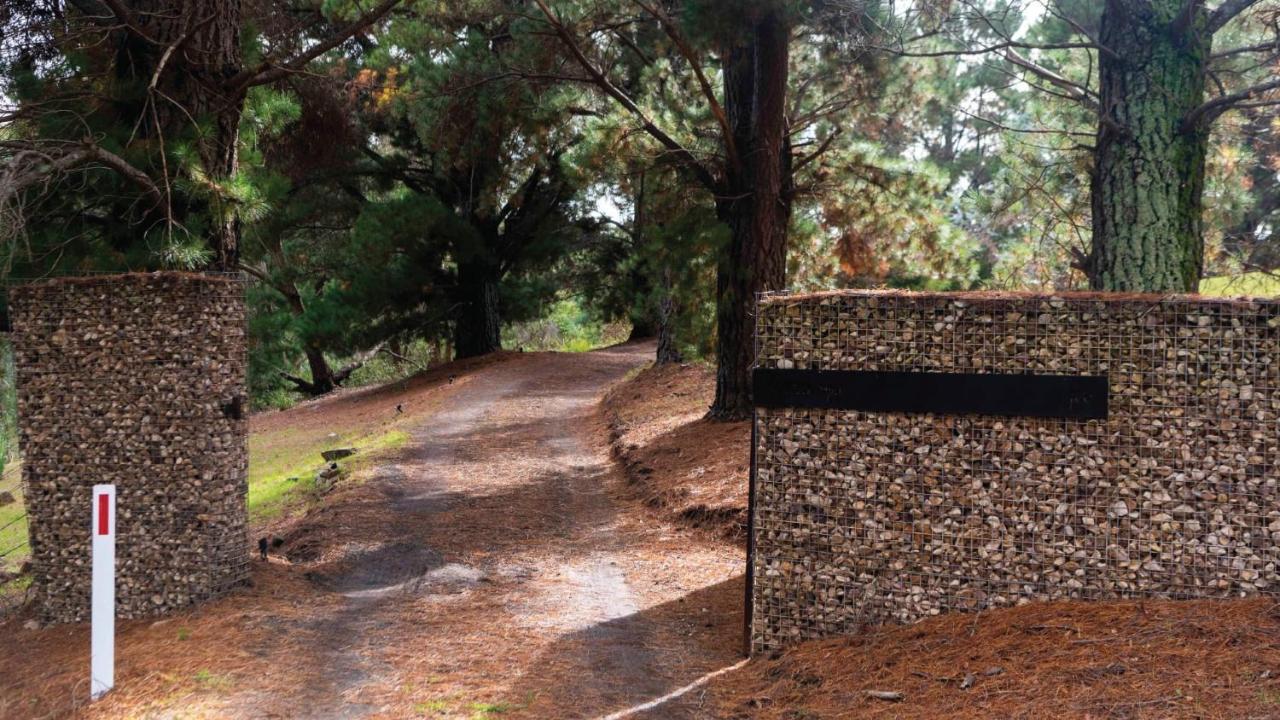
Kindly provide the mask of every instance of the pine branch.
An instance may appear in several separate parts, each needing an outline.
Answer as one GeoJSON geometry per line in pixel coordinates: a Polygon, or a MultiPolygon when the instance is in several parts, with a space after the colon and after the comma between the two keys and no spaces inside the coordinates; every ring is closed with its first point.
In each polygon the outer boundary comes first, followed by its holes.
{"type": "Polygon", "coordinates": [[[578,45],[569,29],[548,6],[545,0],[534,0],[548,23],[579,66],[588,74],[592,83],[638,119],[646,133],[675,155],[677,161],[687,169],[708,189],[715,192],[719,186],[712,172],[698,160],[696,156],[665,131],[656,125],[632,99],[612,82],[603,71],[595,66],[578,45]]]}
{"type": "Polygon", "coordinates": [[[401,0],[384,0],[381,4],[326,39],[317,43],[307,50],[287,60],[265,60],[255,68],[242,71],[229,79],[226,85],[234,97],[251,87],[271,83],[300,71],[308,64],[325,53],[339,46],[384,17],[400,4],[401,0]]]}
{"type": "Polygon", "coordinates": [[[841,134],[842,128],[837,128],[827,136],[815,150],[798,158],[793,162],[792,169],[793,173],[797,172],[805,166],[817,159],[827,152],[834,141],[841,134]]]}
{"type": "Polygon", "coordinates": [[[1209,14],[1207,30],[1211,33],[1215,33],[1237,16],[1262,0],[1226,0],[1209,14]]]}
{"type": "Polygon", "coordinates": [[[29,187],[46,181],[53,176],[92,163],[97,163],[113,170],[143,190],[158,206],[167,207],[166,195],[147,174],[119,156],[86,139],[68,151],[50,152],[25,143],[1,142],[0,146],[16,151],[0,175],[0,202],[29,187]]]}
{"type": "Polygon", "coordinates": [[[1105,54],[1117,60],[1122,60],[1121,56],[1114,50],[1107,46],[1102,44],[1098,38],[1088,29],[1079,22],[1070,16],[1057,10],[1052,2],[1045,5],[1047,11],[1055,17],[1067,24],[1078,34],[1084,37],[1098,49],[1100,53],[1105,54]]]}
{"type": "Polygon", "coordinates": [[[1219,59],[1237,55],[1258,52],[1267,52],[1280,53],[1280,37],[1265,42],[1253,45],[1237,47],[1219,51],[1212,54],[1211,59],[1219,59]]]}
{"type": "Polygon", "coordinates": [[[1271,104],[1275,101],[1268,100],[1257,102],[1250,102],[1258,96],[1273,90],[1280,89],[1280,78],[1251,86],[1236,92],[1220,96],[1204,103],[1191,112],[1183,119],[1182,130],[1188,131],[1194,128],[1199,124],[1208,124],[1224,113],[1236,107],[1259,107],[1271,104]]]}
{"type": "Polygon", "coordinates": [[[1004,54],[1005,58],[1011,63],[1050,83],[1066,91],[1069,97],[1096,111],[1100,109],[1096,95],[1086,88],[1064,77],[1025,58],[1012,49],[1007,49],[1004,54]]]}
{"type": "Polygon", "coordinates": [[[102,0],[103,5],[107,7],[125,29],[132,34],[148,43],[159,44],[156,40],[143,30],[130,10],[119,0],[102,0]]]}
{"type": "Polygon", "coordinates": [[[679,31],[665,11],[649,5],[641,0],[632,0],[652,16],[658,20],[664,31],[687,61],[709,106],[710,110],[720,126],[726,147],[726,156],[729,163],[736,167],[739,162],[734,135],[725,111],[701,67],[697,54],[679,31]]]}
{"type": "Polygon", "coordinates": [[[347,380],[353,372],[364,366],[369,361],[380,352],[385,344],[385,341],[379,343],[372,348],[356,355],[354,359],[348,364],[334,373],[333,378],[335,385],[339,385],[347,380]]]}
{"type": "Polygon", "coordinates": [[[984,54],[1011,49],[1034,50],[1093,49],[1099,49],[1099,44],[1092,42],[1082,42],[1038,44],[1015,41],[1007,41],[979,48],[961,48],[932,51],[910,51],[883,46],[871,45],[870,49],[888,52],[901,57],[924,58],[957,57],[984,54]]]}

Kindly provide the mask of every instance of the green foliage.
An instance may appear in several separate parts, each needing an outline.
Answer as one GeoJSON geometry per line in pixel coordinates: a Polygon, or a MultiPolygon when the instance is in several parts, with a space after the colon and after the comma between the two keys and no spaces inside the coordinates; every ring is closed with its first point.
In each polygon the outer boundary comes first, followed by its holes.
{"type": "MultiPolygon", "coordinates": [[[[887,284],[899,287],[964,289],[977,282],[980,245],[945,212],[950,177],[930,162],[906,162],[886,155],[880,145],[850,142],[830,161],[843,171],[843,182],[826,193],[813,232],[817,235],[825,227],[834,237],[834,254],[840,261],[840,284],[865,285],[887,284]]],[[[796,260],[803,259],[804,253],[796,253],[796,260]]]]}
{"type": "Polygon", "coordinates": [[[0,559],[0,570],[15,571],[31,556],[28,543],[28,524],[24,517],[26,512],[20,479],[20,469],[15,463],[5,467],[5,472],[0,482],[0,489],[14,494],[16,502],[0,508],[0,538],[0,552],[10,551],[4,558],[0,559]]]}
{"type": "Polygon", "coordinates": [[[545,317],[507,325],[503,332],[503,343],[507,348],[529,351],[550,351],[583,352],[625,341],[631,328],[626,323],[601,321],[598,316],[573,297],[553,302],[545,317]]]}
{"type": "MultiPolygon", "coordinates": [[[[577,34],[582,49],[634,103],[637,114],[570,77],[578,66],[538,13],[519,0],[407,3],[358,41],[340,45],[301,74],[247,91],[238,122],[238,170],[223,175],[207,169],[202,144],[215,129],[214,117],[179,118],[156,135],[148,114],[162,110],[116,34],[25,0],[14,11],[0,18],[17,51],[0,54],[0,93],[25,111],[0,129],[4,141],[75,145],[87,136],[161,184],[173,203],[171,218],[123,175],[95,162],[19,196],[24,223],[0,214],[4,265],[13,275],[204,266],[211,258],[208,234],[221,224],[238,227],[250,285],[250,384],[254,407],[284,407],[303,397],[286,375],[310,381],[317,357],[332,374],[376,347],[395,348],[403,360],[381,352],[345,380],[350,385],[394,380],[442,360],[475,323],[476,288],[495,288],[504,345],[529,349],[584,349],[619,340],[623,326],[651,334],[665,323],[688,358],[713,355],[717,260],[728,239],[710,191],[644,129],[640,114],[721,175],[728,156],[721,123],[700,79],[723,106],[723,54],[745,42],[744,20],[780,9],[792,26],[788,109],[795,176],[786,283],[797,290],[881,285],[918,288],[1071,288],[1083,283],[1077,264],[1090,245],[1090,177],[1097,116],[1081,104],[1037,88],[1001,54],[946,54],[998,44],[1008,34],[1031,44],[1069,44],[1097,30],[1104,3],[1062,0],[1049,13],[1025,0],[900,4],[804,0],[686,0],[664,3],[673,24],[665,26],[630,0],[568,0],[551,4],[577,34]],[[17,29],[29,19],[44,29],[28,37],[17,29]]],[[[1204,213],[1207,269],[1219,277],[1280,265],[1280,128],[1268,95],[1256,107],[1219,119],[1210,138],[1204,213]]],[[[315,37],[277,29],[275,14],[287,9],[268,3],[242,22],[242,61],[255,67],[279,47],[304,46],[315,37]]],[[[1021,51],[1028,60],[1081,86],[1097,88],[1097,52],[1061,47],[1021,51]]],[[[1269,13],[1252,13],[1216,34],[1214,49],[1262,45],[1275,36],[1269,13]]],[[[1251,53],[1219,58],[1214,77],[1230,92],[1275,72],[1251,53]]],[[[14,434],[10,355],[0,347],[0,455],[7,454],[14,434]]],[[[324,0],[316,8],[335,23],[362,11],[352,0],[324,0]]],[[[1246,279],[1228,286],[1266,294],[1271,286],[1246,279]]],[[[1209,278],[1205,292],[1219,292],[1222,280],[1209,278]]]]}
{"type": "Polygon", "coordinates": [[[629,215],[629,221],[593,235],[593,241],[572,257],[564,270],[565,284],[580,290],[593,315],[602,323],[624,322],[655,335],[659,330],[663,301],[673,310],[670,322],[676,345],[687,358],[707,357],[713,353],[715,336],[715,265],[728,240],[728,230],[716,217],[712,205],[680,185],[678,175],[665,168],[639,170],[620,177],[633,196],[601,198],[629,215]]]}
{"type": "MultiPolygon", "coordinates": [[[[16,382],[13,347],[8,338],[0,338],[0,470],[0,492],[10,492],[16,501],[0,508],[0,553],[11,552],[0,560],[0,570],[15,570],[29,557],[27,522],[23,518],[25,511],[18,442],[16,382]]],[[[0,588],[0,599],[6,593],[0,588]]]]}
{"type": "MultiPolygon", "coordinates": [[[[654,280],[640,299],[641,306],[658,307],[666,296],[674,300],[673,332],[677,347],[687,359],[714,357],[716,300],[715,291],[715,264],[729,240],[729,231],[706,205],[683,205],[675,196],[668,196],[669,208],[668,221],[652,229],[640,249],[639,260],[645,273],[654,280]]],[[[654,203],[659,213],[665,209],[661,203],[654,203]]]]}

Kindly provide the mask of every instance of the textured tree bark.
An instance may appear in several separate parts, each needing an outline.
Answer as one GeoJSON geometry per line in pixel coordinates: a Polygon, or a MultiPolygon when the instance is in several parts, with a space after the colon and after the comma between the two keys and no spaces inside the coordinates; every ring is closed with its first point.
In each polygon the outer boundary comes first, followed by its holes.
{"type": "Polygon", "coordinates": [[[790,29],[779,11],[770,9],[754,20],[747,42],[724,53],[725,107],[737,152],[737,164],[731,162],[726,173],[726,193],[716,199],[717,215],[730,229],[730,245],[722,255],[717,268],[717,382],[715,399],[708,416],[729,420],[749,417],[751,410],[751,371],[754,359],[753,314],[757,293],[784,288],[787,233],[791,212],[793,189],[785,107],[788,76],[790,29]]]}
{"type": "Polygon", "coordinates": [[[499,292],[500,272],[484,263],[465,263],[458,266],[458,307],[455,321],[454,344],[457,358],[473,357],[501,350],[499,292]]]}
{"type": "Polygon", "coordinates": [[[676,341],[675,326],[678,309],[671,274],[670,267],[664,267],[660,283],[661,291],[657,304],[657,346],[655,363],[659,365],[684,362],[676,341]]]}
{"type": "Polygon", "coordinates": [[[1186,124],[1183,119],[1204,101],[1206,69],[1212,39],[1203,2],[1192,0],[1106,0],[1099,41],[1116,54],[1099,52],[1101,109],[1091,178],[1093,226],[1092,250],[1085,267],[1093,289],[1162,292],[1169,291],[1196,292],[1203,269],[1202,207],[1208,128],[1201,123],[1186,124]]]}

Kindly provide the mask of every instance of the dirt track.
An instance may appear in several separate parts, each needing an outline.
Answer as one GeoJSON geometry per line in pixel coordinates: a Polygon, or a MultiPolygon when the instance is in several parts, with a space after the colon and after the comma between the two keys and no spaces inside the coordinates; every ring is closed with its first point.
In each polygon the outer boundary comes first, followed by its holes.
{"type": "MultiPolygon", "coordinates": [[[[284,551],[327,598],[321,612],[281,627],[290,637],[289,657],[272,664],[295,680],[260,688],[244,685],[215,704],[216,712],[236,716],[315,717],[419,716],[602,717],[660,697],[739,659],[742,560],[735,550],[655,521],[651,513],[626,497],[609,456],[596,408],[602,392],[649,357],[649,345],[631,345],[579,355],[532,354],[480,369],[451,397],[447,407],[413,428],[411,444],[377,470],[376,478],[294,533],[284,551]]],[[[651,717],[704,717],[698,691],[663,704],[651,717]]]]}

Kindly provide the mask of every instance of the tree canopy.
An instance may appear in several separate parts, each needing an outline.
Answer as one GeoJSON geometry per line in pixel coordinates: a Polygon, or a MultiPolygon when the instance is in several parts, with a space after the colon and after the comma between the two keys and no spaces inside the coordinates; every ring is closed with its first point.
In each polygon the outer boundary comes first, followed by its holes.
{"type": "Polygon", "coordinates": [[[750,412],[754,298],[783,288],[1070,289],[1197,291],[1202,277],[1276,271],[1280,255],[1280,0],[967,0],[900,4],[863,0],[396,0],[378,3],[203,0],[177,5],[141,0],[14,0],[0,12],[0,228],[5,273],[12,276],[171,268],[243,272],[249,277],[255,399],[322,394],[365,374],[368,361],[402,367],[523,347],[533,323],[561,326],[628,327],[632,336],[657,336],[659,362],[706,360],[718,368],[714,418],[738,418],[750,412]]]}

